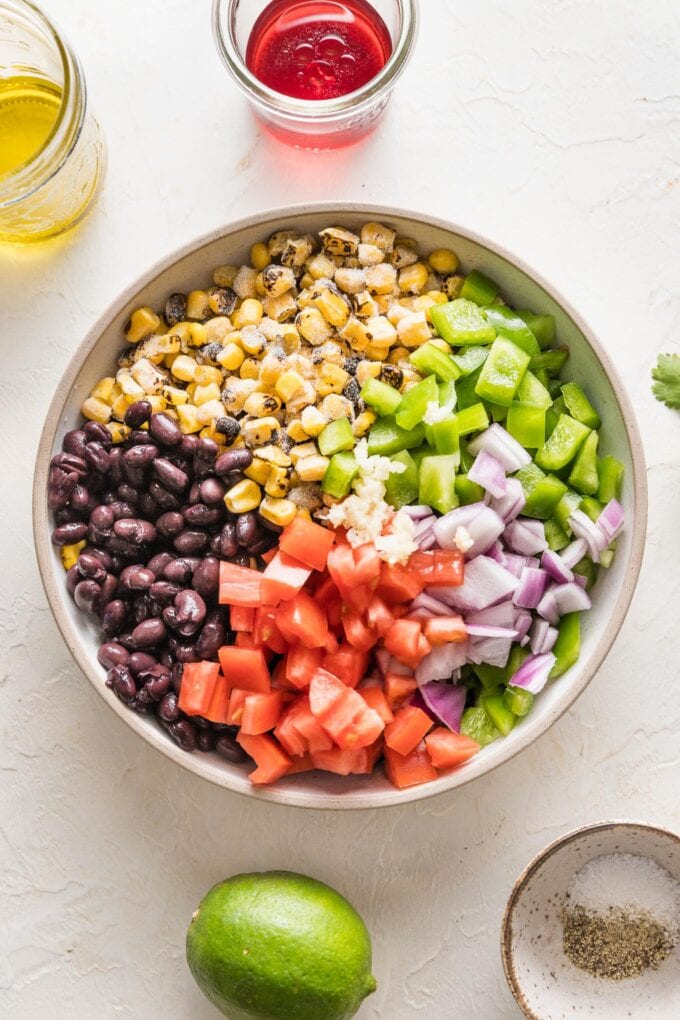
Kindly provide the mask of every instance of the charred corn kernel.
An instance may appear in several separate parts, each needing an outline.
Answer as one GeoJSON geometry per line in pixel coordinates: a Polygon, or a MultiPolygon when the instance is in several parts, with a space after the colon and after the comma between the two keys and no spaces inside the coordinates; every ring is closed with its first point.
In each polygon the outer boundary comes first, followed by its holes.
{"type": "Polygon", "coordinates": [[[301,336],[314,346],[316,346],[331,338],[333,330],[331,326],[317,306],[315,307],[310,306],[300,311],[295,320],[297,328],[301,336]]]}
{"type": "Polygon", "coordinates": [[[318,253],[309,260],[306,265],[306,272],[315,280],[324,279],[333,279],[335,274],[336,266],[332,259],[323,253],[318,253]]]}
{"type": "Polygon", "coordinates": [[[141,359],[133,365],[130,371],[132,377],[142,388],[146,394],[160,393],[164,384],[167,382],[167,375],[151,362],[147,359],[141,359]]]}
{"type": "Polygon", "coordinates": [[[261,497],[261,490],[258,484],[251,479],[246,478],[234,485],[224,496],[224,503],[230,513],[243,513],[257,508],[260,503],[261,497]]]}
{"type": "Polygon", "coordinates": [[[120,422],[114,421],[108,421],[107,426],[110,433],[112,442],[115,444],[119,444],[125,441],[130,433],[131,429],[120,422]]]}
{"type": "Polygon", "coordinates": [[[289,370],[297,372],[303,379],[308,379],[313,377],[315,373],[315,364],[310,358],[303,354],[297,353],[287,357],[286,362],[289,370]]]}
{"type": "Polygon", "coordinates": [[[350,377],[346,371],[337,365],[326,362],[324,362],[321,367],[316,383],[316,391],[319,396],[324,397],[333,393],[342,393],[343,389],[350,377]]]}
{"type": "Polygon", "coordinates": [[[148,306],[144,306],[133,311],[128,322],[125,326],[124,333],[126,340],[131,343],[136,343],[144,339],[149,336],[159,328],[161,321],[158,315],[148,306]]]}
{"type": "Polygon", "coordinates": [[[369,337],[371,346],[381,347],[385,352],[397,339],[397,331],[394,326],[386,316],[376,316],[369,318],[366,322],[366,327],[369,337]]]}
{"type": "Polygon", "coordinates": [[[424,296],[432,300],[436,304],[440,304],[447,303],[449,299],[446,294],[442,291],[438,289],[434,289],[432,290],[428,290],[424,296]]]}
{"type": "Polygon", "coordinates": [[[286,427],[286,433],[294,442],[301,443],[307,438],[307,433],[302,424],[301,419],[295,418],[290,421],[286,427]]]}
{"type": "Polygon", "coordinates": [[[374,244],[368,243],[360,243],[358,247],[358,259],[361,265],[365,267],[376,265],[382,262],[385,257],[385,253],[381,248],[374,244]]]}
{"type": "Polygon", "coordinates": [[[213,281],[216,286],[223,287],[232,287],[234,281],[239,271],[239,267],[232,265],[223,265],[215,268],[213,272],[213,281]]]}
{"type": "Polygon", "coordinates": [[[363,318],[367,318],[379,314],[378,304],[375,299],[368,290],[365,290],[354,296],[353,301],[356,316],[363,318]]]}
{"type": "Polygon", "coordinates": [[[432,346],[436,347],[441,350],[448,354],[452,353],[451,352],[451,347],[446,341],[439,337],[437,336],[431,338],[431,342],[432,346]]]}
{"type": "Polygon", "coordinates": [[[364,357],[374,361],[382,361],[385,357],[387,349],[384,346],[380,345],[369,344],[362,353],[364,357]]]}
{"type": "Polygon", "coordinates": [[[248,397],[244,404],[244,412],[257,418],[273,414],[279,410],[281,406],[281,402],[276,395],[265,393],[255,392],[248,397]]]}
{"type": "Polygon", "coordinates": [[[360,240],[359,236],[341,227],[329,227],[319,232],[322,242],[324,252],[328,255],[349,256],[356,254],[360,240]]]}
{"type": "Polygon", "coordinates": [[[194,402],[194,396],[197,386],[196,382],[192,382],[187,385],[186,389],[187,395],[189,399],[189,402],[194,402]]]}
{"type": "Polygon", "coordinates": [[[232,314],[231,319],[232,323],[237,330],[247,326],[257,326],[263,317],[264,312],[262,302],[254,297],[244,299],[239,308],[232,314]]]}
{"type": "MultiPolygon", "coordinates": [[[[159,413],[166,410],[167,406],[167,401],[162,394],[154,394],[152,395],[147,395],[145,398],[149,403],[151,407],[152,413],[159,413]]],[[[149,428],[146,423],[140,428],[149,428]]]]}
{"type": "Polygon", "coordinates": [[[138,399],[145,395],[144,389],[127,370],[120,370],[117,374],[116,379],[122,390],[124,395],[138,399]]]}
{"type": "Polygon", "coordinates": [[[114,389],[117,385],[115,377],[104,377],[97,383],[91,392],[90,396],[102,400],[106,403],[110,404],[114,398],[114,389]]]}
{"type": "Polygon", "coordinates": [[[225,446],[225,437],[222,433],[217,432],[213,425],[209,425],[202,428],[199,434],[199,437],[209,439],[221,446],[225,446]]]}
{"type": "Polygon", "coordinates": [[[282,323],[281,345],[284,352],[287,356],[294,354],[301,349],[302,343],[299,332],[292,322],[282,323]]]}
{"type": "Polygon", "coordinates": [[[178,405],[176,410],[179,427],[184,434],[190,434],[199,431],[203,424],[198,417],[198,408],[192,404],[178,405]]]}
{"type": "Polygon", "coordinates": [[[288,402],[304,385],[304,380],[300,374],[294,371],[285,371],[280,374],[277,379],[274,387],[277,394],[284,402],[288,402]]]}
{"type": "Polygon", "coordinates": [[[356,375],[357,383],[361,386],[370,378],[377,378],[380,373],[380,364],[366,360],[362,360],[357,367],[356,375]]]}
{"type": "Polygon", "coordinates": [[[465,276],[454,274],[452,275],[446,276],[443,282],[443,288],[448,300],[453,300],[458,297],[465,281],[465,276]]]}
{"type": "MultiPolygon", "coordinates": [[[[125,394],[121,394],[112,404],[110,410],[111,413],[117,420],[122,421],[128,408],[135,398],[133,397],[129,397],[125,394]]],[[[87,416],[84,410],[83,413],[87,416]]]]}
{"type": "MultiPolygon", "coordinates": [[[[303,442],[291,448],[290,453],[290,459],[292,464],[297,465],[302,458],[318,455],[318,448],[314,442],[306,441],[308,442],[303,442]]],[[[306,435],[304,438],[307,439],[306,435]]]]}
{"type": "Polygon", "coordinates": [[[208,333],[205,324],[198,322],[190,322],[186,341],[189,347],[196,348],[204,346],[208,343],[208,333]]]}
{"type": "Polygon", "coordinates": [[[256,359],[251,357],[244,360],[240,368],[239,372],[240,378],[254,381],[259,379],[259,363],[256,359]]]}
{"type": "Polygon", "coordinates": [[[217,360],[224,369],[231,372],[238,370],[244,361],[245,356],[243,351],[240,346],[233,342],[225,345],[223,349],[217,356],[217,360]]]}
{"type": "Polygon", "coordinates": [[[400,320],[411,314],[410,310],[402,304],[398,302],[394,302],[389,305],[387,312],[387,317],[394,326],[397,326],[400,320]]]}
{"type": "Polygon", "coordinates": [[[354,416],[352,404],[346,397],[336,394],[330,394],[323,399],[320,406],[320,410],[324,414],[331,420],[335,420],[344,417],[348,417],[351,421],[354,416]]]}
{"type": "Polygon", "coordinates": [[[429,295],[423,294],[412,299],[412,310],[415,312],[424,312],[427,321],[430,322],[430,310],[436,303],[429,295]]]}
{"type": "Polygon", "coordinates": [[[60,550],[60,554],[63,566],[65,570],[69,570],[77,563],[80,552],[86,545],[86,539],[69,545],[62,546],[60,550]]]}
{"type": "Polygon", "coordinates": [[[355,351],[363,351],[368,345],[371,339],[369,331],[366,324],[353,316],[348,319],[348,321],[344,328],[340,331],[340,335],[349,345],[355,351]]]}
{"type": "Polygon", "coordinates": [[[428,261],[431,267],[436,273],[443,274],[455,273],[459,265],[459,260],[456,254],[450,249],[442,248],[432,251],[428,257],[428,261]]]}
{"type": "Polygon", "coordinates": [[[265,485],[265,492],[269,497],[280,498],[286,495],[290,484],[288,471],[285,468],[272,465],[268,479],[265,485]]]}
{"type": "Polygon", "coordinates": [[[314,281],[314,277],[312,277],[310,273],[306,272],[301,277],[299,281],[299,287],[302,289],[307,289],[311,287],[314,281]]]}
{"type": "Polygon", "coordinates": [[[285,245],[280,257],[283,265],[292,267],[298,269],[302,267],[313,251],[314,243],[314,238],[310,235],[306,235],[302,237],[291,238],[285,245]]]}
{"type": "Polygon", "coordinates": [[[418,262],[418,254],[416,249],[414,243],[398,243],[388,257],[390,264],[394,266],[396,270],[401,270],[418,262]]]}
{"type": "Polygon", "coordinates": [[[176,378],[182,381],[190,382],[194,379],[197,366],[195,360],[187,355],[179,355],[173,362],[171,369],[171,374],[176,378]]]}
{"type": "Polygon", "coordinates": [[[265,355],[260,363],[260,372],[259,381],[261,386],[267,389],[273,388],[278,378],[284,370],[285,362],[285,358],[282,351],[274,351],[269,352],[265,355]]]}
{"type": "Polygon", "coordinates": [[[370,221],[361,227],[361,243],[367,245],[372,245],[377,247],[383,252],[389,252],[392,250],[396,236],[396,231],[380,223],[374,221],[370,221]]]}
{"type": "Polygon", "coordinates": [[[245,422],[242,428],[242,432],[245,441],[248,446],[262,446],[269,443],[279,427],[280,423],[275,417],[271,416],[254,419],[245,422]]]}
{"type": "MultiPolygon", "coordinates": [[[[410,352],[405,348],[401,346],[394,346],[391,350],[386,364],[397,365],[403,361],[408,361],[410,352]]],[[[386,382],[396,388],[400,388],[403,379],[400,375],[397,382],[389,378],[385,378],[385,372],[381,370],[381,380],[386,382]]]]}
{"type": "Polygon", "coordinates": [[[365,289],[365,274],[362,268],[351,268],[343,267],[337,269],[334,280],[339,289],[348,294],[357,294],[361,292],[365,289]]]}
{"type": "Polygon", "coordinates": [[[359,438],[363,437],[374,423],[377,417],[375,413],[369,410],[366,410],[358,415],[352,425],[352,431],[355,437],[359,438]]]}
{"type": "Polygon", "coordinates": [[[222,392],[222,400],[228,414],[235,414],[242,411],[244,403],[248,396],[257,389],[257,382],[253,379],[230,376],[228,379],[222,392]]]}
{"type": "Polygon", "coordinates": [[[398,281],[400,290],[404,293],[418,294],[422,291],[426,284],[428,279],[428,271],[427,266],[423,263],[417,261],[400,270],[398,281]]]}
{"type": "Polygon", "coordinates": [[[260,299],[266,295],[266,290],[264,284],[263,276],[262,272],[259,272],[255,280],[255,289],[257,298],[260,299]]]}
{"type": "Polygon", "coordinates": [[[197,385],[192,396],[193,401],[198,407],[210,401],[219,400],[221,391],[220,386],[216,383],[212,382],[205,385],[197,385]]]}
{"type": "Polygon", "coordinates": [[[90,420],[104,424],[110,420],[112,412],[112,408],[104,401],[96,397],[89,397],[84,402],[81,408],[82,415],[90,420]]]}
{"type": "Polygon", "coordinates": [[[296,279],[293,269],[287,266],[273,264],[269,264],[262,270],[262,281],[266,292],[269,296],[276,297],[280,296],[288,291],[296,285],[296,279]]]}
{"type": "Polygon", "coordinates": [[[265,496],[262,500],[259,506],[259,513],[267,520],[282,527],[284,527],[292,521],[296,515],[297,511],[297,507],[295,503],[287,499],[281,499],[265,496]]]}
{"type": "Polygon", "coordinates": [[[193,290],[187,294],[186,311],[186,319],[202,320],[208,317],[210,311],[207,292],[202,290],[193,290]]]}
{"type": "Polygon", "coordinates": [[[244,300],[251,298],[255,298],[256,290],[255,283],[257,275],[257,271],[253,268],[245,266],[241,266],[233,280],[231,285],[238,297],[244,300]]]}
{"type": "Polygon", "coordinates": [[[300,420],[303,432],[307,436],[316,436],[321,432],[328,422],[326,416],[321,413],[317,407],[313,406],[309,406],[304,408],[301,414],[300,420]]]}
{"type": "Polygon", "coordinates": [[[379,294],[375,296],[376,308],[376,314],[385,316],[393,300],[393,293],[385,294],[379,294]]]}
{"type": "Polygon", "coordinates": [[[204,324],[208,343],[224,343],[227,339],[229,334],[235,329],[229,317],[221,315],[217,315],[209,320],[204,324]]]}
{"type": "Polygon", "coordinates": [[[290,240],[299,236],[296,230],[287,229],[274,232],[270,237],[267,245],[270,259],[280,257],[285,249],[286,245],[290,240]]]}
{"type": "Polygon", "coordinates": [[[367,267],[365,271],[366,280],[366,284],[369,291],[374,294],[390,294],[394,291],[397,281],[397,273],[393,266],[386,263],[382,263],[374,266],[367,267]]]}
{"type": "Polygon", "coordinates": [[[397,331],[400,343],[407,348],[412,348],[417,347],[431,339],[431,332],[424,311],[419,312],[414,312],[402,318],[397,326],[397,331]]]}
{"type": "Polygon", "coordinates": [[[291,290],[281,295],[277,296],[267,296],[263,298],[263,304],[266,315],[278,322],[283,322],[293,317],[298,309],[295,298],[291,290]]]}
{"type": "Polygon", "coordinates": [[[301,481],[311,482],[316,481],[322,481],[329,463],[329,458],[319,455],[312,456],[301,458],[296,465],[296,471],[301,481]]]}
{"type": "Polygon", "coordinates": [[[291,457],[279,447],[272,444],[258,448],[257,452],[257,456],[271,465],[282,467],[290,467],[292,463],[291,457]]]}
{"type": "Polygon", "coordinates": [[[246,476],[257,483],[264,486],[268,480],[272,465],[255,456],[250,466],[243,471],[246,476]]]}
{"type": "Polygon", "coordinates": [[[198,408],[197,418],[202,426],[208,426],[214,421],[223,416],[224,412],[224,407],[219,399],[212,399],[201,404],[198,408]]]}
{"type": "Polygon", "coordinates": [[[198,385],[207,385],[213,383],[220,385],[222,382],[222,372],[217,368],[207,365],[197,365],[194,380],[198,385]]]}
{"type": "Polygon", "coordinates": [[[350,313],[347,303],[340,295],[329,288],[325,288],[314,300],[314,303],[322,314],[326,321],[337,328],[341,328],[347,323],[350,313]]]}
{"type": "Polygon", "coordinates": [[[312,519],[310,511],[306,508],[302,506],[297,506],[296,517],[302,518],[310,522],[312,519]]]}
{"type": "Polygon", "coordinates": [[[265,336],[255,325],[245,325],[241,330],[241,345],[247,353],[254,356],[261,355],[265,350],[267,343],[265,336]]]}
{"type": "Polygon", "coordinates": [[[256,270],[261,271],[268,265],[270,260],[269,251],[267,245],[259,241],[250,248],[250,260],[252,265],[256,270]]]}
{"type": "Polygon", "coordinates": [[[286,409],[288,414],[297,415],[306,406],[316,403],[316,392],[312,383],[308,381],[304,381],[303,385],[286,403],[286,409]]]}

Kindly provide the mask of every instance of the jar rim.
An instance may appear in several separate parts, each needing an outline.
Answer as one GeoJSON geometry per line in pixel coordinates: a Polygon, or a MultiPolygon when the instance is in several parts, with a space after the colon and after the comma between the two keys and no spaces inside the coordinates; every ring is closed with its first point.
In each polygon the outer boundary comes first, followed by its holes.
{"type": "Polygon", "coordinates": [[[234,15],[238,8],[239,0],[213,0],[212,15],[213,32],[220,59],[240,87],[252,100],[274,112],[305,120],[332,119],[338,115],[356,111],[368,105],[391,88],[404,69],[412,52],[416,37],[418,24],[418,0],[395,0],[400,14],[400,24],[399,33],[388,61],[375,76],[358,89],[339,97],[322,100],[299,99],[285,95],[263,84],[248,68],[243,58],[234,33],[234,15]],[[223,21],[227,21],[226,32],[223,21]]]}

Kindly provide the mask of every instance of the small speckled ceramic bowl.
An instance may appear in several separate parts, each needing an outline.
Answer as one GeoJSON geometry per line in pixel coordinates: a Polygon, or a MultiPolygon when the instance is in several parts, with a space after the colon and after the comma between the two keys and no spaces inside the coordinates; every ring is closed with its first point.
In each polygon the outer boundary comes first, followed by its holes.
{"type": "Polygon", "coordinates": [[[501,932],[501,955],[508,983],[522,1011],[529,1020],[576,1020],[587,1017],[591,1020],[623,1020],[629,1016],[638,1020],[676,1020],[680,1015],[680,945],[676,947],[658,969],[647,971],[637,978],[615,981],[595,978],[574,966],[563,952],[561,913],[567,891],[574,875],[591,860],[602,855],[618,853],[647,857],[661,866],[680,883],[680,836],[664,829],[633,822],[608,822],[582,828],[569,833],[547,847],[529,865],[515,884],[506,909],[501,932]]]}

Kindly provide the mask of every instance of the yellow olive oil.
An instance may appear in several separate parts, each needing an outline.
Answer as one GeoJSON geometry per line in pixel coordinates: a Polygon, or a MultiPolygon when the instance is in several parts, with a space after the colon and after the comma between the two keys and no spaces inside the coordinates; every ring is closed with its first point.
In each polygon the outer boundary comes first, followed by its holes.
{"type": "Polygon", "coordinates": [[[6,79],[0,78],[0,176],[13,173],[33,158],[44,147],[56,123],[62,102],[62,90],[58,85],[44,79],[26,76],[14,76],[6,79]]]}

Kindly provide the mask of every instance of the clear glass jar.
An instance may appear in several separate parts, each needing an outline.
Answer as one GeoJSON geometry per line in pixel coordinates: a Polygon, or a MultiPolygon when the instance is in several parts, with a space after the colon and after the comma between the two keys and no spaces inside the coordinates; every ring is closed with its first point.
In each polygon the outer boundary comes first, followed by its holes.
{"type": "Polygon", "coordinates": [[[237,84],[248,98],[257,116],[270,133],[290,144],[309,149],[328,149],[354,142],[374,128],[390,97],[395,84],[410,58],[416,38],[418,11],[417,0],[369,0],[388,27],[392,41],[392,52],[388,61],[377,75],[359,89],[338,98],[314,101],[289,97],[267,87],[252,74],[245,62],[247,44],[255,22],[270,0],[213,0],[213,29],[220,57],[237,84]]]}
{"type": "MultiPolygon", "coordinates": [[[[55,106],[54,123],[38,149],[15,166],[5,166],[0,175],[0,242],[30,242],[53,236],[71,227],[83,217],[95,195],[104,169],[104,149],[99,126],[88,109],[85,81],[78,59],[63,37],[39,9],[27,0],[0,0],[0,102],[27,102],[35,93],[39,104],[41,94],[55,106]]],[[[10,134],[0,140],[6,154],[15,143],[19,152],[25,140],[19,136],[31,120],[26,114],[14,114],[10,134]]]]}

